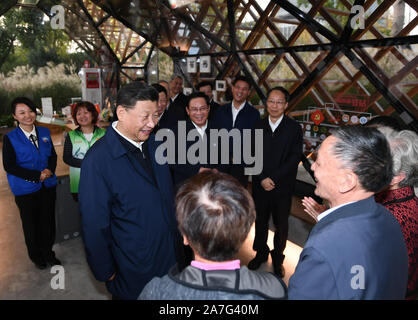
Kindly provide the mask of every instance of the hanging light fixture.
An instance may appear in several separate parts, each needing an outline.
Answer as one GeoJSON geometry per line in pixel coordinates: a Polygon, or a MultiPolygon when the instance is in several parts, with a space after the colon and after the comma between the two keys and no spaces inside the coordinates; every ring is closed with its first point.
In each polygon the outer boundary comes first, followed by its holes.
{"type": "Polygon", "coordinates": [[[170,4],[172,8],[173,9],[185,6],[191,3],[193,3],[197,1],[195,0],[169,0],[170,4]]]}
{"type": "Polygon", "coordinates": [[[40,0],[18,0],[17,3],[17,5],[31,7],[36,7],[39,1],[40,0]]]}

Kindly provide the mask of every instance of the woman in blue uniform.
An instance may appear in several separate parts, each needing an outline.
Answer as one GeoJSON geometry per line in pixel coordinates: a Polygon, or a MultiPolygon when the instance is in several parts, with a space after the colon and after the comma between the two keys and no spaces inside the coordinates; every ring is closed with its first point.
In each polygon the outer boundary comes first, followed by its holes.
{"type": "Polygon", "coordinates": [[[11,190],[15,196],[15,201],[19,209],[24,235],[29,257],[38,269],[45,269],[49,265],[61,264],[52,250],[55,238],[55,207],[57,178],[54,173],[56,168],[57,157],[48,128],[35,126],[36,110],[34,103],[29,99],[20,97],[13,100],[11,107],[13,116],[18,123],[18,127],[3,137],[3,164],[11,190]]]}

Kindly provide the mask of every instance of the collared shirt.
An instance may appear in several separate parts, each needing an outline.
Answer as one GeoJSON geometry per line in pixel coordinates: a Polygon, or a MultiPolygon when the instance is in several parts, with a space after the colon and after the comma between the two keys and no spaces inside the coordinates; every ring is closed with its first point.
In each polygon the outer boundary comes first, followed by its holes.
{"type": "Polygon", "coordinates": [[[238,109],[235,108],[234,103],[232,100],[231,106],[232,110],[233,122],[233,126],[234,126],[236,118],[239,112],[244,108],[246,101],[240,105],[238,109]]]}
{"type": "Polygon", "coordinates": [[[208,263],[206,263],[194,260],[191,262],[191,266],[195,267],[199,269],[208,271],[215,270],[235,270],[240,268],[240,260],[238,259],[236,260],[224,262],[208,263]]]}
{"type": "Polygon", "coordinates": [[[317,218],[318,222],[325,217],[334,211],[344,206],[354,203],[356,201],[352,201],[352,202],[345,203],[335,207],[333,207],[325,211],[319,215],[318,216],[317,218]]]}
{"type": "Polygon", "coordinates": [[[33,127],[33,128],[31,132],[27,132],[23,129],[22,129],[19,124],[19,127],[23,132],[28,139],[33,143],[34,143],[31,139],[30,137],[32,134],[35,138],[35,147],[39,148],[38,147],[38,143],[37,136],[35,128],[34,124],[33,127]]]}
{"type": "Polygon", "coordinates": [[[201,127],[198,126],[192,121],[193,124],[202,138],[202,140],[205,134],[205,131],[207,127],[208,123],[208,121],[206,121],[205,125],[201,127]]]}
{"type": "Polygon", "coordinates": [[[166,108],[161,114],[158,119],[158,123],[157,121],[158,124],[160,120],[168,108],[166,108]]]}
{"type": "Polygon", "coordinates": [[[112,124],[113,129],[121,136],[136,147],[140,149],[142,153],[142,146],[144,142],[136,142],[133,140],[125,136],[116,128],[118,121],[114,121],[112,124]]]}
{"type": "Polygon", "coordinates": [[[179,93],[174,96],[174,97],[169,99],[170,102],[169,105],[172,103],[173,103],[180,93],[179,93]]]}
{"type": "Polygon", "coordinates": [[[273,133],[280,124],[284,116],[283,115],[274,123],[272,122],[270,116],[268,118],[270,126],[272,130],[273,133]]]}

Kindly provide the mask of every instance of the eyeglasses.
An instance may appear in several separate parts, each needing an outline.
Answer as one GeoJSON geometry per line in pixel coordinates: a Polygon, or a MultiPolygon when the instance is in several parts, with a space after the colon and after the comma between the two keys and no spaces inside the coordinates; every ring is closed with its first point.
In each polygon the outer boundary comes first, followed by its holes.
{"type": "Polygon", "coordinates": [[[204,112],[208,111],[209,107],[208,109],[208,106],[203,106],[205,107],[196,108],[192,107],[194,108],[189,108],[189,111],[192,113],[204,112]]]}
{"type": "Polygon", "coordinates": [[[282,105],[286,104],[286,101],[280,101],[272,100],[268,100],[266,101],[270,104],[277,104],[282,105]]]}

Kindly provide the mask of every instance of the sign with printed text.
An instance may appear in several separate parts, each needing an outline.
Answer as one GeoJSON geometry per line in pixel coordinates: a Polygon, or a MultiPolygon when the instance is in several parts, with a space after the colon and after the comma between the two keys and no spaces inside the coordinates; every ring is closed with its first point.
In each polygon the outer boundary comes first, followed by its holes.
{"type": "Polygon", "coordinates": [[[99,80],[99,74],[95,72],[87,72],[86,75],[86,87],[89,89],[97,89],[100,87],[99,80]]]}
{"type": "Polygon", "coordinates": [[[52,98],[50,97],[43,97],[42,99],[41,97],[42,108],[42,112],[44,117],[47,117],[52,118],[53,114],[53,109],[52,98]]]}

